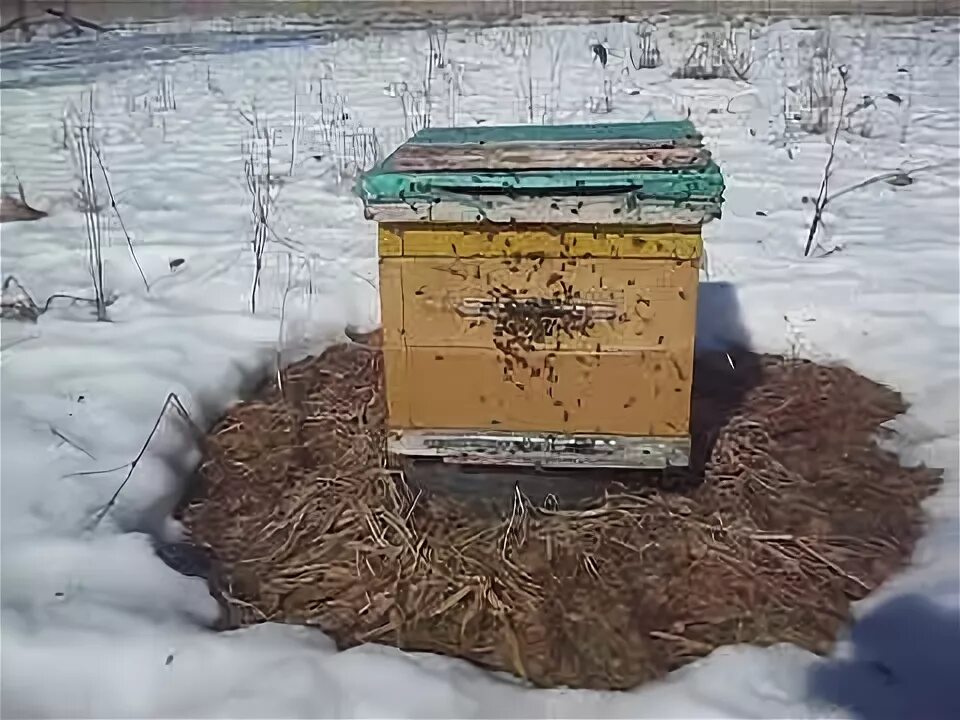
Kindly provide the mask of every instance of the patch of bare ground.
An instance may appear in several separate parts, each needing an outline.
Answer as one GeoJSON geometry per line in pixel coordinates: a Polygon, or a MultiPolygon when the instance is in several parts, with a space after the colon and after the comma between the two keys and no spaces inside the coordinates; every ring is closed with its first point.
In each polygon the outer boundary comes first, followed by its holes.
{"type": "Polygon", "coordinates": [[[560,492],[534,499],[515,484],[506,507],[485,509],[457,493],[417,487],[383,468],[384,413],[379,352],[359,344],[346,344],[292,366],[254,400],[235,406],[209,434],[208,458],[200,470],[199,494],[185,504],[183,515],[195,543],[208,548],[217,560],[212,589],[224,607],[224,628],[268,620],[310,624],[326,631],[343,647],[372,641],[462,657],[488,668],[511,671],[537,685],[621,689],[647,682],[727,644],[792,642],[821,654],[829,650],[854,601],[865,596],[905,563],[922,529],[921,501],[939,486],[940,472],[906,467],[875,442],[882,424],[906,410],[900,395],[845,368],[748,354],[709,356],[698,358],[694,395],[694,430],[699,459],[686,477],[583,477],[591,491],[571,505],[560,492]]]}

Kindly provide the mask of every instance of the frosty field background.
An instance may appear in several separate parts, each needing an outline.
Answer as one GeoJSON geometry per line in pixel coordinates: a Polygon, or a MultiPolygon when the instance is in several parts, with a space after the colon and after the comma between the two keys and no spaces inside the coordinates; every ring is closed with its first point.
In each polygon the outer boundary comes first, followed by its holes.
{"type": "Polygon", "coordinates": [[[656,21],[663,67],[636,71],[626,50],[637,42],[635,24],[451,27],[448,33],[396,28],[346,38],[288,19],[136,25],[100,38],[4,46],[0,60],[2,172],[6,192],[20,180],[32,205],[51,214],[38,222],[2,225],[2,274],[15,276],[39,302],[56,293],[90,297],[85,218],[76,196],[79,178],[63,136],[76,109],[92,106],[96,132],[117,204],[150,287],[146,290],[109,202],[102,212],[109,322],[96,322],[85,305],[56,304],[35,323],[2,321],[2,712],[6,717],[559,717],[947,717],[960,710],[954,678],[960,668],[958,491],[960,300],[958,293],[960,112],[957,19],[851,18],[780,19],[762,24],[749,81],[670,78],[710,18],[690,16],[656,21]],[[894,423],[891,439],[906,460],[946,468],[944,488],[927,505],[931,525],[910,567],[855,609],[863,620],[833,658],[821,659],[791,646],[726,648],[660,682],[625,694],[536,690],[447,658],[370,645],[340,653],[320,631],[271,624],[219,635],[205,628],[218,613],[202,579],[181,576],[156,557],[152,545],[181,537],[171,512],[200,454],[187,427],[170,414],[111,511],[92,532],[89,521],[108,502],[149,434],[169,393],[176,393],[202,427],[273,370],[278,350],[289,360],[339,340],[344,324],[377,321],[375,228],[349,190],[357,168],[390,151],[427,119],[433,125],[693,119],[723,170],[728,185],[723,219],[705,228],[708,264],[702,295],[700,342],[714,345],[742,339],[744,330],[756,349],[843,363],[904,393],[912,410],[894,423]],[[802,85],[822,39],[829,38],[831,62],[848,67],[851,108],[866,95],[882,99],[839,135],[831,187],[836,192],[888,171],[915,171],[910,186],[876,182],[837,198],[828,208],[817,252],[805,259],[803,247],[830,147],[828,137],[799,132],[784,122],[784,87],[802,85]],[[254,226],[244,163],[251,158],[262,169],[268,145],[274,174],[270,228],[255,314],[251,313],[254,226]],[[606,69],[594,60],[590,45],[600,42],[611,50],[606,69]],[[429,82],[429,111],[421,94],[429,82]]]}

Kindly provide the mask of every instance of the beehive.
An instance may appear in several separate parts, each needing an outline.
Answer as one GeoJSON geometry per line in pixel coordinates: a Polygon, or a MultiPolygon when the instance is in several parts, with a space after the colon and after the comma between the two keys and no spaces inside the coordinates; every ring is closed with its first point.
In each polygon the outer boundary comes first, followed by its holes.
{"type": "Polygon", "coordinates": [[[379,223],[380,293],[391,446],[394,452],[474,462],[655,467],[689,461],[690,403],[702,224],[720,215],[723,178],[691,122],[627,124],[423,129],[359,180],[366,217],[379,223]]]}

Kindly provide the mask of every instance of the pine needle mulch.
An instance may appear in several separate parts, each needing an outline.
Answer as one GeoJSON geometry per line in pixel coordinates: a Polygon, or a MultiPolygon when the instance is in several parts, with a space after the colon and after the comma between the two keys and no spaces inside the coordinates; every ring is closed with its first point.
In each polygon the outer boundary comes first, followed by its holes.
{"type": "Polygon", "coordinates": [[[905,562],[923,527],[922,500],[938,488],[941,473],[925,468],[905,468],[875,442],[882,424],[905,410],[901,396],[844,368],[745,353],[698,358],[694,392],[694,429],[701,470],[664,484],[655,477],[584,479],[595,496],[574,506],[551,494],[533,503],[518,484],[503,512],[486,511],[454,493],[417,489],[399,474],[382,469],[383,416],[380,353],[361,344],[345,344],[291,366],[255,400],[235,406],[209,434],[208,458],[200,470],[199,494],[187,503],[182,516],[194,542],[213,553],[218,570],[210,583],[224,610],[223,628],[270,620],[306,624],[323,629],[343,647],[378,642],[465,658],[486,667],[513,672],[537,685],[622,689],[656,678],[726,644],[792,642],[816,652],[828,652],[848,614],[850,603],[867,595],[905,562]]]}

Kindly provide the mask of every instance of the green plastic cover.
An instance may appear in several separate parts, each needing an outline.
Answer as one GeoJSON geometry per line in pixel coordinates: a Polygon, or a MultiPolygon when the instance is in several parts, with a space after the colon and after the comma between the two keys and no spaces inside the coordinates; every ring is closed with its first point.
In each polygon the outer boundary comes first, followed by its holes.
{"type": "Polygon", "coordinates": [[[622,149],[653,148],[662,157],[682,149],[689,157],[691,148],[701,147],[701,136],[690,121],[619,123],[590,125],[518,126],[482,126],[467,128],[428,128],[417,133],[396,151],[360,177],[355,189],[366,205],[437,203],[451,196],[504,197],[515,199],[540,196],[577,196],[629,194],[636,199],[678,203],[686,201],[721,202],[724,184],[720,167],[702,150],[702,162],[688,166],[596,168],[558,167],[545,169],[541,163],[534,171],[515,164],[510,169],[478,170],[475,166],[469,170],[431,170],[428,159],[424,168],[416,171],[396,171],[393,156],[418,152],[415,147],[428,147],[431,153],[492,152],[500,145],[535,155],[539,148],[570,148],[571,153],[589,153],[601,148],[609,155],[622,149]]]}

